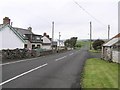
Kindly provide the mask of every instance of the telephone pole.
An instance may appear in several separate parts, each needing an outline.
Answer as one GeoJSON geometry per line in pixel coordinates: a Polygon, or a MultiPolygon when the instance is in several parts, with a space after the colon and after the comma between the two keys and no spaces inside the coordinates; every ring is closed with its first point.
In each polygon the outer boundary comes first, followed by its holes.
{"type": "Polygon", "coordinates": [[[108,41],[110,38],[110,25],[108,25],[108,41]]]}
{"type": "Polygon", "coordinates": [[[90,51],[92,48],[92,22],[90,20],[90,51]]]}
{"type": "Polygon", "coordinates": [[[59,50],[60,48],[60,38],[61,36],[59,31],[59,33],[59,50]]]}
{"type": "Polygon", "coordinates": [[[52,47],[52,51],[53,51],[53,47],[54,35],[54,20],[52,23],[52,44],[51,42],[52,47]]]}

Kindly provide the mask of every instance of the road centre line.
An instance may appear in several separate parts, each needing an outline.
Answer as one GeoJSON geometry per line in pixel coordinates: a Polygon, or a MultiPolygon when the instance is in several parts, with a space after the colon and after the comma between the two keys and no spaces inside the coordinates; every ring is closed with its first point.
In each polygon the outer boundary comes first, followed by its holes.
{"type": "Polygon", "coordinates": [[[14,77],[5,81],[1,83],[0,82],[0,86],[1,86],[11,81],[23,76],[24,75],[25,75],[34,71],[41,68],[46,66],[47,65],[49,64],[47,63],[46,63],[42,65],[28,71],[14,77]]]}
{"type": "Polygon", "coordinates": [[[67,57],[68,56],[64,56],[62,57],[54,60],[57,61],[58,61],[67,57]]]}

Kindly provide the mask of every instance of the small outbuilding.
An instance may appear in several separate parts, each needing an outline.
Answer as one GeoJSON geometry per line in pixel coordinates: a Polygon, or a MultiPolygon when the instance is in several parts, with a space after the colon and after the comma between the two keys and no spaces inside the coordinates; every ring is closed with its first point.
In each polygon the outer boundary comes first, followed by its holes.
{"type": "Polygon", "coordinates": [[[107,42],[108,43],[103,44],[102,49],[102,59],[115,62],[118,63],[120,63],[120,33],[114,37],[107,42]]]}

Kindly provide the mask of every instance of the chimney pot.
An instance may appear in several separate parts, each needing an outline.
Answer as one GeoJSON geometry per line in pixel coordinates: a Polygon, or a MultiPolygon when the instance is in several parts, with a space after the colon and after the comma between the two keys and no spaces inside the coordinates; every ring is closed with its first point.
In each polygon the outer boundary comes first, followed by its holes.
{"type": "Polygon", "coordinates": [[[28,31],[29,29],[32,33],[32,27],[28,27],[28,31]]]}
{"type": "Polygon", "coordinates": [[[9,17],[5,17],[4,19],[3,17],[3,24],[9,24],[10,26],[10,21],[9,17]]]}
{"type": "Polygon", "coordinates": [[[48,34],[44,33],[43,36],[46,36],[48,34]]]}

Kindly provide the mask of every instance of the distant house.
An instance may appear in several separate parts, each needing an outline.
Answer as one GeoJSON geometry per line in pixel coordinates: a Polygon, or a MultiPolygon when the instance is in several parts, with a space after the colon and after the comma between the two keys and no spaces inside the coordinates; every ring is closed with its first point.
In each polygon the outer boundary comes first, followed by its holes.
{"type": "Polygon", "coordinates": [[[120,57],[120,32],[119,34],[115,36],[110,40],[106,43],[104,45],[103,43],[102,52],[102,57],[103,59],[115,62],[120,63],[120,59],[119,61],[120,57]]]}
{"type": "Polygon", "coordinates": [[[57,46],[60,47],[58,46],[63,47],[66,46],[64,44],[64,40],[57,40],[57,46]]]}
{"type": "Polygon", "coordinates": [[[48,34],[47,36],[47,33],[44,33],[42,37],[43,43],[42,44],[42,48],[45,49],[51,49],[51,39],[48,34]]]}
{"type": "Polygon", "coordinates": [[[39,48],[46,49],[50,49],[51,45],[51,41],[49,37],[35,34],[32,32],[32,28],[30,27],[27,29],[20,28],[14,27],[13,28],[10,24],[10,19],[7,17],[6,16],[3,20],[3,24],[0,24],[0,41],[3,41],[1,42],[0,43],[0,50],[5,49],[14,49],[19,48],[24,49],[22,48],[32,49],[39,48]]]}

